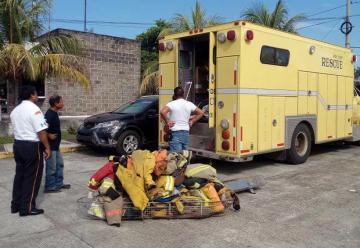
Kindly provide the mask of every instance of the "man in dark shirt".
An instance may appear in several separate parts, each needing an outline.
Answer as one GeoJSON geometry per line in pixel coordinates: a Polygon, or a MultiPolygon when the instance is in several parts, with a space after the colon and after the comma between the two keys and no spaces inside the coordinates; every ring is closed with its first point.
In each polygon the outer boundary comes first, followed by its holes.
{"type": "Polygon", "coordinates": [[[45,193],[54,193],[59,192],[63,189],[69,189],[71,184],[63,184],[63,171],[64,165],[62,156],[59,149],[61,140],[61,135],[60,122],[59,118],[58,111],[63,108],[64,104],[62,97],[58,95],[55,95],[50,97],[49,101],[50,107],[46,113],[45,118],[48,124],[48,129],[47,129],[50,146],[52,153],[51,157],[46,161],[46,168],[45,193]]]}

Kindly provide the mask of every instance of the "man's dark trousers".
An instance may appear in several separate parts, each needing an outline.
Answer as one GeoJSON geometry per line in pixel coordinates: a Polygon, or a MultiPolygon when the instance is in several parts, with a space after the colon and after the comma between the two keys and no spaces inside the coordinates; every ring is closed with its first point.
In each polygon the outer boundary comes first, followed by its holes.
{"type": "Polygon", "coordinates": [[[36,199],[40,187],[43,171],[43,150],[39,142],[25,141],[20,141],[16,140],[14,143],[14,154],[16,165],[16,170],[13,187],[13,192],[12,209],[18,209],[22,213],[27,213],[36,207],[36,199]]]}

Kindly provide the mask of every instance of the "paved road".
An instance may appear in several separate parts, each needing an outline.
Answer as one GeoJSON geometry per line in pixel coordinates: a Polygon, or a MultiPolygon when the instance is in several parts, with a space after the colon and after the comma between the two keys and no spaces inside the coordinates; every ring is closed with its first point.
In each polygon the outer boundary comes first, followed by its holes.
{"type": "Polygon", "coordinates": [[[79,208],[78,199],[86,195],[86,182],[91,174],[106,161],[104,155],[88,152],[68,154],[64,155],[66,167],[65,174],[66,181],[72,184],[72,189],[56,194],[39,195],[38,205],[46,210],[45,215],[21,218],[11,214],[9,209],[14,168],[14,163],[12,159],[0,160],[1,173],[0,178],[0,247],[74,247],[78,248],[87,247],[169,247],[173,248],[182,247],[302,247],[360,247],[360,147],[350,146],[322,146],[317,148],[307,163],[295,166],[261,160],[239,165],[219,163],[215,165],[221,179],[226,180],[240,177],[245,178],[262,177],[267,184],[254,195],[247,193],[240,194],[242,208],[240,212],[229,212],[224,216],[198,220],[153,220],[124,222],[120,228],[107,226],[104,222],[85,219],[79,208]]]}

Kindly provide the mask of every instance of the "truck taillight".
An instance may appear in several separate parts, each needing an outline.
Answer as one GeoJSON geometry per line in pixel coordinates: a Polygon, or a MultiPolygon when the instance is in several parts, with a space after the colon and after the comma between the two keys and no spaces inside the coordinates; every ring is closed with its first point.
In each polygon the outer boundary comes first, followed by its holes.
{"type": "Polygon", "coordinates": [[[357,57],[358,56],[354,55],[352,57],[352,63],[356,63],[357,59],[357,57]]]}
{"type": "Polygon", "coordinates": [[[236,34],[235,30],[231,30],[227,32],[227,38],[229,41],[233,41],[236,40],[236,34]]]}
{"type": "Polygon", "coordinates": [[[222,149],[225,150],[229,150],[230,146],[230,143],[227,141],[223,141],[222,144],[222,149]]]}
{"type": "Polygon", "coordinates": [[[159,43],[158,47],[159,51],[165,51],[166,49],[165,44],[163,43],[159,43]]]}
{"type": "Polygon", "coordinates": [[[249,41],[253,40],[254,36],[254,34],[252,30],[248,30],[247,29],[245,38],[248,42],[249,41]]]}
{"type": "Polygon", "coordinates": [[[227,128],[227,130],[223,130],[222,133],[222,138],[228,140],[230,137],[230,132],[227,128]]]}

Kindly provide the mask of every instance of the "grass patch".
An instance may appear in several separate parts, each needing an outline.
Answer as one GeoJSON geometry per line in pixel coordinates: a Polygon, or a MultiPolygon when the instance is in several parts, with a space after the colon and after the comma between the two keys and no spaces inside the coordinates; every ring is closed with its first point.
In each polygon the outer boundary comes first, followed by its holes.
{"type": "Polygon", "coordinates": [[[0,137],[0,145],[11,143],[13,143],[14,140],[13,136],[3,136],[5,137],[0,137]]]}
{"type": "Polygon", "coordinates": [[[71,142],[76,142],[76,134],[72,133],[69,133],[68,131],[62,131],[61,137],[62,135],[62,140],[73,141],[71,142]]]}

